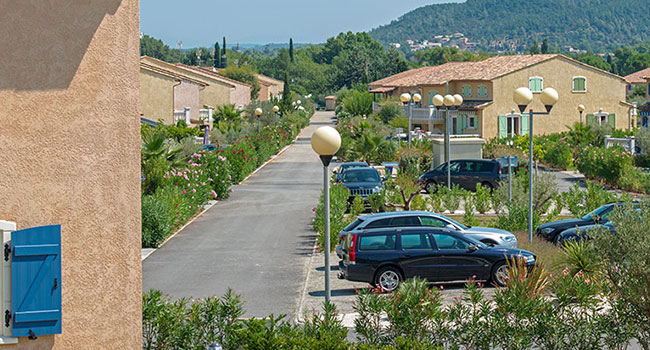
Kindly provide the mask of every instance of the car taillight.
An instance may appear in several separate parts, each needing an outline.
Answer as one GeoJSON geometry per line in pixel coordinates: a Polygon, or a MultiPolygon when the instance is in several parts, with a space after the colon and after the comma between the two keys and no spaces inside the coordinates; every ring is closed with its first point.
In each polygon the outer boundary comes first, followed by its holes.
{"type": "Polygon", "coordinates": [[[355,255],[356,248],[356,244],[357,234],[354,234],[350,243],[348,258],[349,256],[349,262],[351,263],[355,263],[356,261],[356,253],[355,255]]]}

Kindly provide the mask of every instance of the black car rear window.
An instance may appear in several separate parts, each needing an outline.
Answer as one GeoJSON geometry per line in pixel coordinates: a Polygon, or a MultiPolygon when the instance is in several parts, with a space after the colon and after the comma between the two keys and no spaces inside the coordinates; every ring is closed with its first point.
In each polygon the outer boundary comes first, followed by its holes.
{"type": "Polygon", "coordinates": [[[361,236],[359,240],[359,250],[371,251],[384,250],[395,250],[396,247],[395,234],[387,234],[384,235],[361,236]]]}
{"type": "Polygon", "coordinates": [[[492,173],[494,169],[495,164],[491,162],[479,162],[478,165],[478,172],[485,173],[492,173]]]}
{"type": "Polygon", "coordinates": [[[401,234],[401,245],[403,250],[430,250],[431,246],[428,235],[423,233],[416,233],[412,234],[401,234]]]}

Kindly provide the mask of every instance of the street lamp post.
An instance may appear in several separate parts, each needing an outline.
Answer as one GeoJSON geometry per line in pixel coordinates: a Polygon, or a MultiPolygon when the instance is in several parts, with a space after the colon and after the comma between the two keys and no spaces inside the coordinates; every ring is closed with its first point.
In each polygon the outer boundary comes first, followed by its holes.
{"type": "Polygon", "coordinates": [[[408,110],[408,140],[408,147],[410,150],[411,142],[411,137],[412,115],[412,107],[414,103],[419,103],[421,100],[421,95],[417,93],[412,95],[408,93],[403,93],[400,97],[400,101],[405,104],[409,103],[408,104],[409,109],[408,110]]]}
{"type": "Polygon", "coordinates": [[[276,105],[274,105],[272,111],[273,109],[273,111],[275,115],[275,125],[277,128],[278,121],[278,117],[279,107],[276,105]]]}
{"type": "Polygon", "coordinates": [[[311,145],[313,149],[319,156],[323,165],[324,202],[324,228],[325,276],[325,296],[326,302],[330,302],[331,295],[330,282],[330,264],[329,260],[330,250],[330,221],[329,180],[329,165],[333,156],[338,150],[341,144],[341,138],[338,132],[333,127],[325,126],[316,130],[312,136],[311,141],[311,145]]]}
{"type": "MultiPolygon", "coordinates": [[[[549,115],[552,108],[559,98],[557,91],[552,88],[547,88],[542,91],[540,98],[546,109],[546,112],[534,112],[532,108],[529,111],[529,166],[528,170],[529,176],[529,204],[528,231],[529,239],[532,243],[533,211],[533,128],[533,121],[534,115],[549,115]]],[[[521,87],[515,90],[513,98],[521,113],[524,113],[526,109],[533,99],[533,94],[529,88],[521,87]]]]}
{"type": "Polygon", "coordinates": [[[259,134],[260,132],[260,118],[263,112],[264,111],[260,108],[256,108],[255,110],[255,114],[257,117],[257,128],[259,134]]]}
{"type": "Polygon", "coordinates": [[[449,107],[459,106],[462,104],[463,100],[462,96],[457,94],[455,95],[448,95],[443,96],[439,95],[434,96],[433,101],[434,105],[437,107],[445,106],[445,161],[447,164],[446,168],[447,176],[447,187],[451,189],[450,152],[450,134],[451,128],[449,114],[449,107]]]}
{"type": "Polygon", "coordinates": [[[585,109],[585,106],[581,104],[576,108],[578,109],[580,118],[579,118],[581,127],[583,124],[583,113],[585,109]]]}

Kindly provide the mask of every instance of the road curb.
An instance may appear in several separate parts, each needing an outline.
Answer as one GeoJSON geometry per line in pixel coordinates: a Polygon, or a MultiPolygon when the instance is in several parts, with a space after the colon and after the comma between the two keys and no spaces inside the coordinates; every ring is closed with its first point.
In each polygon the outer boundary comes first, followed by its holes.
{"type": "Polygon", "coordinates": [[[316,255],[316,251],[318,246],[318,237],[314,243],[310,257],[307,260],[305,264],[305,268],[307,271],[303,284],[303,289],[299,300],[298,309],[295,317],[294,318],[294,322],[300,324],[304,323],[304,318],[302,317],[303,311],[303,307],[307,291],[309,278],[311,273],[311,268],[314,256],[316,255]]]}
{"type": "MultiPolygon", "coordinates": [[[[165,244],[206,212],[216,205],[219,201],[213,201],[209,206],[196,215],[186,223],[180,228],[169,236],[156,248],[140,248],[143,249],[153,249],[145,253],[147,254],[141,254],[141,262],[143,261],[165,245],[165,244]]],[[[237,186],[241,185],[253,175],[270,163],[283,153],[289,148],[296,142],[298,138],[300,133],[299,132],[295,139],[288,145],[284,147],[276,154],[272,156],[264,163],[247,176],[239,183],[233,186],[237,186]]]]}

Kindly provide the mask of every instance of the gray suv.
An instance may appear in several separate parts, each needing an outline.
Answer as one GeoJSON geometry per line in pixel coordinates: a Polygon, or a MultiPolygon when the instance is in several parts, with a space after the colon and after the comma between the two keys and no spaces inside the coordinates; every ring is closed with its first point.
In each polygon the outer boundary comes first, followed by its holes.
{"type": "Polygon", "coordinates": [[[461,224],[452,219],[440,214],[423,211],[403,211],[401,212],[393,212],[379,213],[359,216],[355,221],[343,229],[339,234],[339,243],[336,249],[337,254],[341,259],[343,255],[342,248],[348,232],[361,232],[368,229],[398,227],[416,227],[420,226],[446,228],[468,236],[473,239],[489,245],[500,246],[511,248],[518,248],[518,242],[516,236],[510,232],[501,229],[482,227],[469,227],[461,224]]]}

